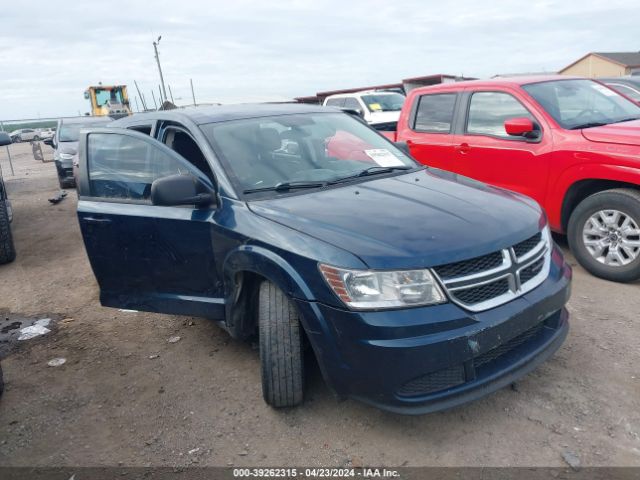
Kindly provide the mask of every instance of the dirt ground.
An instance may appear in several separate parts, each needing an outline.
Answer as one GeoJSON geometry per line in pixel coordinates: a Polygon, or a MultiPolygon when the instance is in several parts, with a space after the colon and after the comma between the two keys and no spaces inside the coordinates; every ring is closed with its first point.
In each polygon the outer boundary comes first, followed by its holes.
{"type": "Polygon", "coordinates": [[[607,282],[590,276],[566,253],[575,270],[569,338],[556,355],[511,389],[504,389],[482,400],[450,411],[418,417],[402,417],[351,401],[337,402],[316,373],[312,375],[303,407],[282,411],[272,410],[261,399],[258,351],[250,344],[233,341],[215,325],[204,319],[122,311],[100,307],[97,286],[85,253],[75,215],[76,195],[74,190],[57,206],[46,200],[58,190],[53,163],[34,162],[29,145],[11,145],[16,175],[11,176],[4,147],[0,149],[0,161],[14,209],[13,231],[17,250],[16,262],[0,267],[0,323],[16,316],[53,319],[52,333],[20,343],[2,362],[7,389],[0,401],[0,466],[181,466],[185,465],[352,466],[566,466],[566,459],[577,459],[581,465],[640,466],[640,284],[624,285],[607,282]],[[67,358],[64,366],[50,367],[46,362],[57,357],[67,358]],[[182,339],[172,344],[167,339],[178,334],[182,339]]]}

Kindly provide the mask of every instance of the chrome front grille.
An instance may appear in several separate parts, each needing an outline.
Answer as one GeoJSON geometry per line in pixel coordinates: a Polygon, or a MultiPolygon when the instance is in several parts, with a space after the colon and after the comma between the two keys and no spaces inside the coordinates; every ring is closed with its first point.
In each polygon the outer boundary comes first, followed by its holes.
{"type": "Polygon", "coordinates": [[[471,311],[482,311],[501,305],[537,287],[548,276],[550,267],[551,239],[549,232],[545,229],[529,238],[508,248],[479,257],[436,267],[433,269],[453,302],[471,311]]]}

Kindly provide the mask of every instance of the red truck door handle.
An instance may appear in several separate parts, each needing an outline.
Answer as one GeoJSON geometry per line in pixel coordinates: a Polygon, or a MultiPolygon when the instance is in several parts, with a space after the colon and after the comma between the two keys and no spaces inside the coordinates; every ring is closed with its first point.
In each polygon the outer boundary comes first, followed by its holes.
{"type": "Polygon", "coordinates": [[[467,143],[463,143],[455,147],[455,150],[460,153],[463,154],[465,154],[469,152],[470,151],[470,147],[467,143]]]}

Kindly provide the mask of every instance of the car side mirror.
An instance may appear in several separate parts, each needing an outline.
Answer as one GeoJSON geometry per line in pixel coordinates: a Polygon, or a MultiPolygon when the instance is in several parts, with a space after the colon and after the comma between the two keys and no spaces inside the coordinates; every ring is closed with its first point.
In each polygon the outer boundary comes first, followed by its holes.
{"type": "Polygon", "coordinates": [[[43,139],[43,143],[50,146],[53,146],[53,138],[48,138],[44,140],[43,139]]]}
{"type": "Polygon", "coordinates": [[[161,178],[154,181],[151,186],[151,200],[153,205],[164,206],[195,205],[199,207],[213,206],[216,202],[216,196],[214,192],[199,179],[191,175],[183,175],[179,174],[161,178]]]}
{"type": "Polygon", "coordinates": [[[504,127],[507,134],[513,136],[520,136],[528,138],[533,138],[537,135],[535,126],[532,120],[528,118],[524,117],[515,118],[507,119],[504,123],[504,127]]]}
{"type": "Polygon", "coordinates": [[[0,146],[3,146],[11,144],[12,142],[11,138],[9,134],[5,132],[0,132],[0,146]]]}

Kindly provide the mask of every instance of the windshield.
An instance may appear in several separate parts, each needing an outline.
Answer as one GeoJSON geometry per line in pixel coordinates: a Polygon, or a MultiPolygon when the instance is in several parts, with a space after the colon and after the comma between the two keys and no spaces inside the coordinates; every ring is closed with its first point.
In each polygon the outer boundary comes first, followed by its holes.
{"type": "Polygon", "coordinates": [[[107,105],[107,103],[114,104],[119,104],[123,103],[122,98],[122,93],[120,89],[114,89],[95,89],[96,101],[97,105],[100,106],[107,105]]]}
{"type": "Polygon", "coordinates": [[[386,94],[370,94],[362,95],[361,98],[367,107],[371,112],[386,111],[400,111],[406,98],[402,95],[397,93],[388,93],[386,94]]]}
{"type": "Polygon", "coordinates": [[[274,189],[283,185],[291,185],[291,188],[320,187],[329,182],[352,178],[357,175],[384,173],[394,169],[409,169],[419,167],[416,163],[396,147],[367,126],[347,114],[335,113],[317,113],[273,116],[208,124],[200,126],[232,177],[239,185],[241,191],[274,189]]]}
{"type": "Polygon", "coordinates": [[[79,141],[79,133],[81,129],[85,128],[98,127],[103,126],[103,124],[109,123],[110,119],[108,121],[102,122],[71,123],[67,124],[63,123],[60,129],[58,142],[75,142],[79,141]]]}
{"type": "Polygon", "coordinates": [[[591,80],[582,79],[578,80],[565,80],[553,81],[524,85],[523,89],[529,93],[562,127],[568,129],[585,128],[619,122],[640,117],[640,107],[611,89],[591,80]]]}

